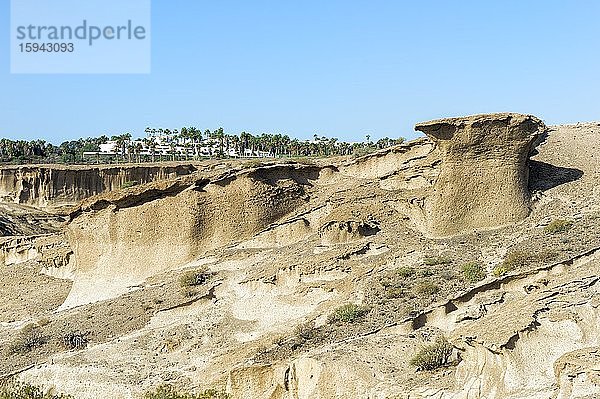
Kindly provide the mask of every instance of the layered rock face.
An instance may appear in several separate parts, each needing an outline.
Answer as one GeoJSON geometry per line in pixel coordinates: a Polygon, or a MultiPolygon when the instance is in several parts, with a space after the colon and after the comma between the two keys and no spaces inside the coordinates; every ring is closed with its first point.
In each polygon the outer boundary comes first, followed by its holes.
{"type": "Polygon", "coordinates": [[[75,254],[77,272],[72,292],[64,303],[65,308],[112,297],[152,275],[184,265],[208,250],[251,237],[304,202],[305,190],[312,172],[286,167],[284,172],[275,167],[241,174],[209,177],[197,174],[171,180],[160,181],[91,198],[81,204],[72,215],[73,220],[67,227],[67,236],[75,254]]]}
{"type": "Polygon", "coordinates": [[[461,352],[462,361],[458,366],[456,375],[458,391],[440,397],[444,399],[493,398],[594,398],[600,395],[600,370],[599,334],[600,312],[598,307],[600,255],[600,249],[578,258],[573,262],[555,265],[530,276],[502,286],[503,299],[492,305],[483,312],[483,316],[459,324],[452,334],[453,343],[461,352]]]}
{"type": "Polygon", "coordinates": [[[0,265],[9,266],[30,261],[37,261],[42,267],[42,273],[56,277],[68,279],[72,278],[71,259],[72,251],[62,234],[47,234],[47,235],[12,237],[4,239],[0,243],[0,265]]]}
{"type": "Polygon", "coordinates": [[[417,124],[414,129],[424,132],[435,144],[435,151],[442,161],[439,175],[434,184],[433,191],[425,201],[424,210],[428,233],[434,236],[447,236],[476,229],[494,228],[525,219],[529,212],[528,171],[528,161],[535,139],[546,130],[543,122],[534,116],[510,113],[502,113],[443,119],[417,124]]]}
{"type": "Polygon", "coordinates": [[[0,168],[0,199],[6,202],[13,202],[41,207],[72,205],[85,198],[108,191],[119,189],[123,186],[134,182],[140,184],[160,179],[164,179],[192,173],[196,168],[192,165],[162,166],[113,166],[107,165],[94,167],[68,166],[54,166],[20,166],[0,168]]]}

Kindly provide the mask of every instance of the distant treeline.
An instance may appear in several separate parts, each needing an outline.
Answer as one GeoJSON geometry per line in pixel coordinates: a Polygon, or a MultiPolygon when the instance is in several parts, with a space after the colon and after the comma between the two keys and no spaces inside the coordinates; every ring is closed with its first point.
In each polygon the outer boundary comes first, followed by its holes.
{"type": "Polygon", "coordinates": [[[66,141],[57,146],[43,140],[12,140],[4,138],[0,139],[0,162],[5,163],[17,164],[34,163],[73,163],[81,161],[83,152],[90,151],[98,151],[99,145],[109,140],[108,136],[101,136],[96,138],[83,138],[76,140],[66,141]]]}
{"type": "MultiPolygon", "coordinates": [[[[150,147],[154,146],[156,136],[165,141],[192,147],[200,143],[211,145],[218,149],[213,156],[217,158],[229,158],[229,149],[235,149],[237,154],[244,154],[244,150],[267,152],[274,157],[298,157],[352,155],[358,156],[404,142],[404,138],[392,139],[385,137],[375,142],[371,141],[370,135],[366,135],[365,140],[357,143],[341,142],[336,138],[314,135],[312,140],[300,140],[284,134],[267,134],[255,135],[245,132],[235,135],[225,133],[223,128],[202,131],[194,127],[185,127],[179,130],[145,128],[148,137],[133,141],[130,132],[109,137],[105,135],[98,137],[81,138],[77,140],[66,141],[57,146],[42,140],[18,140],[0,139],[0,162],[14,164],[37,163],[95,163],[99,160],[92,158],[84,158],[84,152],[96,152],[100,150],[100,145],[111,141],[116,142],[120,153],[111,158],[103,160],[117,162],[132,159],[131,155],[139,151],[140,142],[150,147]]],[[[153,156],[136,156],[138,162],[155,160],[153,156]]],[[[172,156],[165,159],[179,159],[180,155],[173,152],[172,156]]]]}

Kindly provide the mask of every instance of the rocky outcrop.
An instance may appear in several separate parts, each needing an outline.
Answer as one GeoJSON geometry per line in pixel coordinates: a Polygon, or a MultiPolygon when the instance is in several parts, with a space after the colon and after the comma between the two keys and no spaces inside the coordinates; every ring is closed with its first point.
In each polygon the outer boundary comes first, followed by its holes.
{"type": "Polygon", "coordinates": [[[433,191],[426,199],[424,209],[428,233],[434,236],[447,236],[476,229],[492,228],[523,220],[529,214],[528,169],[528,160],[535,140],[545,129],[543,122],[534,116],[510,113],[502,113],[436,120],[417,124],[415,129],[424,132],[435,144],[435,154],[441,158],[440,174],[434,184],[433,191]]]}
{"type": "Polygon", "coordinates": [[[34,244],[38,237],[36,236],[31,236],[27,237],[14,237],[6,239],[0,243],[0,263],[3,265],[9,265],[16,264],[38,259],[39,255],[38,249],[34,244]]]}
{"type": "Polygon", "coordinates": [[[310,167],[274,166],[255,170],[212,176],[198,174],[162,181],[94,197],[85,201],[72,212],[72,220],[67,227],[67,235],[75,254],[77,272],[73,288],[63,307],[69,307],[114,296],[154,274],[184,265],[206,251],[251,237],[305,202],[306,188],[310,186],[310,181],[318,176],[318,169],[310,167]]]}
{"type": "Polygon", "coordinates": [[[575,397],[580,398],[587,398],[600,397],[600,347],[596,346],[575,351],[565,354],[555,362],[554,367],[555,375],[558,382],[559,390],[556,396],[559,399],[575,397]]]}
{"type": "Polygon", "coordinates": [[[71,255],[73,254],[63,234],[46,234],[44,235],[34,236],[12,237],[0,242],[0,259],[4,265],[8,266],[33,260],[40,262],[41,266],[45,268],[60,268],[65,267],[69,264],[71,255]]]}
{"type": "Polygon", "coordinates": [[[4,239],[0,244],[0,264],[7,266],[32,261],[38,261],[42,267],[42,273],[50,275],[55,275],[57,270],[61,272],[57,273],[63,278],[69,274],[72,252],[63,234],[49,234],[45,235],[33,236],[12,237],[4,239]]]}
{"type": "Polygon", "coordinates": [[[0,198],[5,202],[13,202],[41,207],[55,207],[75,204],[82,199],[108,191],[112,191],[131,184],[141,184],[160,179],[171,178],[192,173],[197,169],[192,165],[167,165],[141,166],[129,165],[115,166],[109,165],[89,166],[65,166],[53,165],[51,166],[24,166],[4,167],[0,168],[0,198]]]}
{"type": "Polygon", "coordinates": [[[386,179],[393,176],[405,179],[410,177],[415,171],[414,166],[418,165],[420,160],[426,157],[431,153],[433,146],[431,142],[425,138],[418,138],[418,139],[380,150],[349,161],[340,166],[340,171],[342,175],[349,176],[361,179],[386,179]]]}
{"type": "Polygon", "coordinates": [[[54,233],[59,231],[65,220],[62,216],[46,212],[42,210],[18,204],[8,203],[0,203],[0,236],[4,237],[13,236],[30,236],[54,233]]]}
{"type": "Polygon", "coordinates": [[[552,278],[538,278],[538,284],[529,285],[529,290],[508,292],[505,302],[499,305],[490,313],[478,320],[457,328],[453,333],[453,342],[462,352],[462,360],[457,369],[457,385],[463,389],[442,398],[535,398],[539,397],[568,398],[594,397],[600,390],[598,375],[599,358],[598,354],[600,313],[598,309],[598,272],[600,264],[597,258],[591,256],[565,269],[560,265],[550,270],[552,278]]]}

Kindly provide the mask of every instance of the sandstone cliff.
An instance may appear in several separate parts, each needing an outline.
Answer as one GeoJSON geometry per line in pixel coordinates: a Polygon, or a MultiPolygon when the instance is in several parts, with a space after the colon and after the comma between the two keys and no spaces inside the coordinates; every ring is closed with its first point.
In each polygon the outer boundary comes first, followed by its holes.
{"type": "Polygon", "coordinates": [[[528,177],[529,173],[528,162],[536,138],[546,130],[545,126],[538,118],[528,115],[504,113],[436,120],[417,124],[415,129],[424,132],[435,144],[435,150],[441,158],[440,173],[425,203],[425,210],[428,230],[432,235],[445,236],[467,231],[471,229],[492,228],[523,220],[529,213],[528,177]]]}
{"type": "Polygon", "coordinates": [[[0,168],[0,199],[5,202],[13,202],[41,207],[58,207],[68,205],[74,205],[82,199],[104,192],[118,189],[133,182],[137,184],[146,183],[154,180],[174,177],[191,173],[197,169],[193,165],[151,166],[144,165],[140,166],[131,165],[113,166],[108,165],[94,166],[61,166],[57,165],[47,166],[5,166],[0,168]]]}
{"type": "Polygon", "coordinates": [[[162,271],[180,267],[209,250],[249,238],[305,202],[310,181],[315,179],[318,169],[312,167],[274,166],[252,171],[220,174],[196,174],[169,180],[164,180],[91,198],[82,202],[71,214],[72,222],[68,225],[67,236],[75,254],[76,276],[72,292],[63,307],[109,298],[123,292],[126,288],[140,283],[146,278],[162,271]]]}

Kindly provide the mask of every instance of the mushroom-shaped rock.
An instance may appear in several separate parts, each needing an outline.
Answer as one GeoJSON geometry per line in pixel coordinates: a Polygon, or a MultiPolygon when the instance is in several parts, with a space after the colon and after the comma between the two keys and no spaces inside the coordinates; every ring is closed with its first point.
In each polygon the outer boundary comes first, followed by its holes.
{"type": "Polygon", "coordinates": [[[528,159],[537,137],[547,129],[542,121],[534,116],[512,113],[498,113],[455,118],[441,119],[417,124],[414,129],[423,132],[435,143],[435,149],[442,161],[440,173],[434,185],[434,192],[425,201],[425,215],[429,234],[436,236],[447,236],[477,229],[493,228],[522,220],[528,215],[530,198],[528,188],[528,159]]]}

